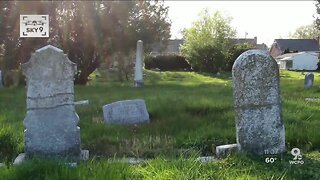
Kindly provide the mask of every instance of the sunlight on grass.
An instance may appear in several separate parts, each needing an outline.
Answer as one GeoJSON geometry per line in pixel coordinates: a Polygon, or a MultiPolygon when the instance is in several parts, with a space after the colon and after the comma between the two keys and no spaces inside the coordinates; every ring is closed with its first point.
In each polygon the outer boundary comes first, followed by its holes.
{"type": "MultiPolygon", "coordinates": [[[[215,146],[236,142],[231,73],[223,73],[219,76],[210,74],[200,74],[193,72],[155,72],[146,70],[145,75],[145,87],[141,89],[134,88],[132,80],[122,82],[106,79],[101,72],[95,72],[88,86],[75,86],[75,100],[89,99],[89,105],[76,108],[80,120],[82,149],[89,149],[92,161],[81,163],[78,168],[74,169],[53,164],[46,166],[37,161],[38,165],[28,165],[15,168],[8,168],[0,169],[0,173],[5,177],[21,178],[29,176],[33,179],[58,178],[67,179],[71,177],[75,179],[103,179],[108,176],[117,179],[164,179],[206,179],[210,178],[219,179],[271,179],[291,178],[300,179],[302,173],[312,179],[319,179],[314,170],[320,171],[320,159],[318,151],[320,146],[320,120],[319,102],[309,102],[304,99],[308,97],[319,97],[319,73],[315,73],[315,85],[310,89],[304,90],[304,75],[298,72],[281,71],[281,90],[282,110],[286,133],[286,145],[288,150],[294,147],[300,148],[312,168],[302,167],[304,168],[289,167],[284,162],[277,164],[274,168],[265,164],[261,159],[255,160],[239,155],[233,156],[221,161],[207,164],[200,164],[189,159],[177,158],[183,153],[188,157],[195,153],[199,155],[214,155],[215,146]],[[115,101],[141,98],[145,100],[150,117],[152,123],[135,126],[105,125],[103,118],[102,106],[115,101]],[[137,166],[131,166],[124,164],[111,164],[103,158],[119,157],[123,156],[157,158],[145,164],[137,166]],[[119,170],[112,166],[120,168],[119,170]]],[[[11,153],[15,155],[23,151],[23,120],[26,112],[25,107],[25,87],[0,89],[0,123],[2,129],[10,128],[9,136],[3,133],[5,138],[9,139],[3,147],[9,147],[10,143],[17,141],[18,147],[11,153]]],[[[9,162],[13,160],[13,155],[9,162]]]]}

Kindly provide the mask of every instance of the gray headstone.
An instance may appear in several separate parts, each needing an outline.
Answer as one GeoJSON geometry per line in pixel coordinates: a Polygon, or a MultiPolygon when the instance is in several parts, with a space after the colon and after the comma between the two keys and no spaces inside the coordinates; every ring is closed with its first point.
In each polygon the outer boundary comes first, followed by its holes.
{"type": "Polygon", "coordinates": [[[144,123],[148,123],[150,122],[149,117],[146,106],[145,101],[141,99],[137,99],[133,100],[128,100],[115,102],[107,105],[103,106],[104,119],[106,123],[111,124],[133,124],[144,123]]]}
{"type": "Polygon", "coordinates": [[[314,78],[314,74],[312,73],[308,73],[305,75],[304,86],[306,89],[313,87],[311,86],[313,86],[314,78]]]}
{"type": "Polygon", "coordinates": [[[25,160],[26,156],[25,153],[22,153],[18,155],[17,158],[16,157],[13,163],[13,165],[18,165],[22,164],[25,160]]]}
{"type": "Polygon", "coordinates": [[[279,75],[278,65],[275,60],[271,57],[267,51],[261,50],[250,50],[241,54],[236,60],[233,66],[232,70],[234,94],[235,116],[236,120],[237,144],[239,145],[240,150],[253,154],[257,154],[261,155],[267,152],[268,153],[277,154],[285,151],[285,133],[281,110],[280,98],[279,75]]]}
{"type": "Polygon", "coordinates": [[[137,41],[136,58],[135,66],[135,70],[134,83],[135,87],[142,87],[144,86],[143,75],[143,43],[140,39],[139,41],[137,41]]]}
{"type": "Polygon", "coordinates": [[[2,71],[0,69],[0,88],[4,87],[3,86],[3,80],[2,75],[2,71]]]}
{"type": "Polygon", "coordinates": [[[76,64],[70,61],[63,51],[55,47],[48,45],[36,51],[28,62],[22,65],[23,73],[26,77],[27,85],[27,112],[24,120],[25,132],[25,137],[24,135],[26,157],[31,157],[35,155],[40,156],[76,158],[80,158],[81,149],[80,148],[80,129],[77,125],[79,118],[75,111],[74,100],[74,75],[76,72],[76,64]]]}

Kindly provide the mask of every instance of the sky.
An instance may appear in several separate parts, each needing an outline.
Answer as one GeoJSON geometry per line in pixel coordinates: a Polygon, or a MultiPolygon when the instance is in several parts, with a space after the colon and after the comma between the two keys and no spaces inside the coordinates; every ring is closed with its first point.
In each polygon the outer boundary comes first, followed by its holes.
{"type": "Polygon", "coordinates": [[[245,33],[248,33],[246,37],[249,38],[257,37],[258,43],[265,43],[270,47],[274,40],[278,38],[288,38],[289,32],[293,33],[297,27],[313,23],[314,19],[313,15],[316,15],[315,1],[235,1],[175,1],[165,0],[165,4],[170,7],[168,15],[172,22],[171,31],[171,39],[182,38],[181,30],[185,28],[191,28],[192,22],[198,19],[198,15],[202,9],[207,8],[212,12],[218,10],[226,16],[232,17],[231,26],[237,30],[237,37],[241,38],[245,38],[245,33]]]}

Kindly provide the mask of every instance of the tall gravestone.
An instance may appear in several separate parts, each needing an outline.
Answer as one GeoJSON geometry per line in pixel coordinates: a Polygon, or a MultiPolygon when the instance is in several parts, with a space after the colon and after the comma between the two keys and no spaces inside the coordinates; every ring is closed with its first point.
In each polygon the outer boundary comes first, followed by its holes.
{"type": "Polygon", "coordinates": [[[308,89],[312,87],[314,82],[314,74],[312,73],[308,73],[305,75],[304,86],[307,90],[308,89]]]}
{"type": "Polygon", "coordinates": [[[139,41],[137,41],[136,57],[135,68],[134,85],[136,87],[142,87],[144,86],[143,75],[143,43],[140,39],[139,41]]]}
{"type": "Polygon", "coordinates": [[[74,101],[74,77],[76,70],[76,64],[70,61],[61,49],[49,45],[35,51],[28,63],[22,64],[23,73],[26,77],[27,85],[27,112],[24,120],[25,132],[24,138],[25,146],[25,156],[28,157],[38,156],[53,157],[60,157],[74,159],[79,159],[81,153],[80,144],[80,128],[77,126],[79,118],[75,110],[74,101]]]}
{"type": "Polygon", "coordinates": [[[240,149],[251,154],[277,154],[285,151],[285,132],[282,118],[280,98],[279,75],[278,65],[275,60],[271,57],[267,51],[259,50],[249,50],[240,55],[236,60],[233,66],[232,70],[234,93],[234,99],[237,139],[237,143],[240,149]]]}

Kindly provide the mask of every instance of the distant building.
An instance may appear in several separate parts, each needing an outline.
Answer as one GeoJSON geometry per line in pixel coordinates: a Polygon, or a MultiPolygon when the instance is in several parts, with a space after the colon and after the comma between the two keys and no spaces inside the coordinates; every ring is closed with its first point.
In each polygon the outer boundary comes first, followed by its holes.
{"type": "Polygon", "coordinates": [[[184,40],[182,39],[172,39],[174,40],[169,40],[158,43],[154,43],[151,47],[151,55],[168,54],[180,54],[180,46],[183,44],[184,40]]]}
{"type": "Polygon", "coordinates": [[[275,59],[277,62],[279,66],[279,69],[294,70],[316,70],[317,68],[318,59],[319,53],[313,52],[299,52],[297,53],[289,53],[278,56],[275,59]]]}
{"type": "Polygon", "coordinates": [[[257,45],[257,37],[253,37],[255,38],[233,38],[231,39],[231,43],[232,45],[237,44],[245,44],[245,43],[255,46],[257,45]]]}
{"type": "Polygon", "coordinates": [[[255,38],[235,38],[231,39],[231,46],[237,44],[245,44],[245,43],[249,44],[253,46],[257,49],[268,50],[268,48],[266,44],[262,43],[263,44],[258,44],[257,41],[257,37],[253,37],[255,38]]]}
{"type": "Polygon", "coordinates": [[[281,55],[288,53],[307,52],[319,52],[319,44],[317,40],[313,39],[275,39],[270,49],[270,52],[271,56],[275,58],[281,55]]]}
{"type": "MultiPolygon", "coordinates": [[[[172,39],[174,40],[169,40],[164,42],[156,43],[154,43],[151,47],[151,55],[168,54],[180,54],[180,46],[182,46],[184,42],[184,40],[182,39],[172,39]]],[[[231,39],[231,43],[230,46],[237,44],[242,44],[247,43],[252,45],[258,49],[268,50],[268,49],[267,45],[263,43],[261,44],[257,44],[257,37],[253,37],[255,38],[235,38],[231,39]]]]}
{"type": "Polygon", "coordinates": [[[267,45],[263,43],[262,44],[258,44],[256,45],[256,49],[267,50],[268,51],[269,50],[267,45]]]}

